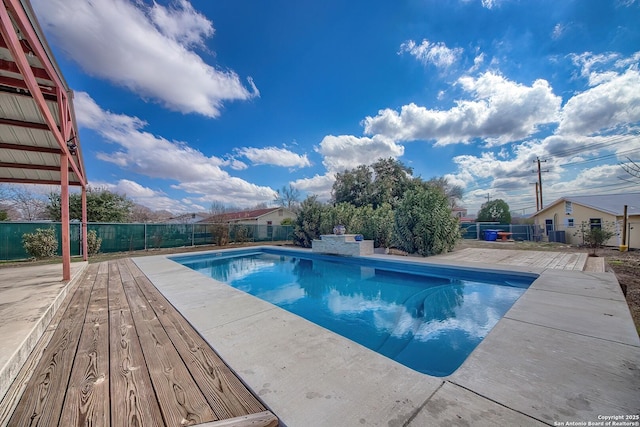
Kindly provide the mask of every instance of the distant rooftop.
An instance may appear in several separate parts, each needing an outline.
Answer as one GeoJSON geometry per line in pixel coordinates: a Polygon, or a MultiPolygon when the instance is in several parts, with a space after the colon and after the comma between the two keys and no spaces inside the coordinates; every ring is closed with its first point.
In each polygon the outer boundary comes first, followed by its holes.
{"type": "Polygon", "coordinates": [[[640,215],[640,192],[631,192],[629,193],[610,194],[598,195],[572,196],[564,197],[555,201],[547,206],[547,208],[554,205],[560,201],[568,201],[605,212],[614,215],[622,215],[625,204],[628,206],[628,215],[640,215]]]}

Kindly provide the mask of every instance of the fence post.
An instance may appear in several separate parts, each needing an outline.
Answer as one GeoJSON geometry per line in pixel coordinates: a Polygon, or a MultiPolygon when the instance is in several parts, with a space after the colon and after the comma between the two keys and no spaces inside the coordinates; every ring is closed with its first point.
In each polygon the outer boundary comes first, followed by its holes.
{"type": "Polygon", "coordinates": [[[144,225],[144,229],[143,231],[144,237],[144,250],[147,251],[147,224],[145,221],[144,225]]]}

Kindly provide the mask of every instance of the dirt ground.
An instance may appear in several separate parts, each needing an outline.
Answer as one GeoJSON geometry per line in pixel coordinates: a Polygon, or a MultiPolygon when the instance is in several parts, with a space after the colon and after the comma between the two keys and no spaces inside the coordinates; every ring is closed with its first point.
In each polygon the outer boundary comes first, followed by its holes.
{"type": "MultiPolygon", "coordinates": [[[[640,335],[640,250],[621,252],[616,248],[602,248],[597,250],[596,255],[605,257],[607,271],[614,272],[628,303],[637,330],[640,335]]],[[[513,242],[497,245],[493,242],[487,242],[475,240],[463,240],[457,245],[455,251],[468,247],[485,247],[495,249],[508,249],[554,251],[563,252],[567,251],[576,252],[588,252],[587,249],[559,243],[533,242],[513,242]]],[[[90,262],[98,262],[125,257],[189,252],[223,248],[215,246],[200,246],[192,248],[175,248],[133,252],[98,254],[90,258],[90,262]]],[[[60,258],[43,261],[13,262],[6,262],[0,263],[0,267],[8,267],[20,265],[33,265],[40,263],[60,262],[60,258]]],[[[240,245],[234,244],[229,247],[252,246],[252,242],[240,245]]],[[[289,246],[288,242],[279,242],[277,244],[289,246]]]]}

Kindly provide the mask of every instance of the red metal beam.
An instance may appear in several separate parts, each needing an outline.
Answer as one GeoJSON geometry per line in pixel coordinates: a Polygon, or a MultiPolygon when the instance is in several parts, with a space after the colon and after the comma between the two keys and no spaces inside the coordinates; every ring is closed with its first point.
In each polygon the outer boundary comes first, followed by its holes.
{"type": "Polygon", "coordinates": [[[4,149],[22,151],[36,152],[45,153],[59,154],[62,152],[59,148],[43,147],[30,146],[17,144],[4,143],[0,143],[0,149],[4,149]]]}
{"type": "MultiPolygon", "coordinates": [[[[47,180],[25,179],[21,179],[19,183],[30,184],[56,185],[54,186],[60,185],[60,180],[47,180]]],[[[16,180],[12,178],[6,178],[0,177],[0,183],[16,183],[16,180]]],[[[77,186],[84,187],[84,184],[78,181],[69,181],[69,186],[77,186]]]]}
{"type": "MultiPolygon", "coordinates": [[[[14,168],[32,170],[57,171],[59,171],[59,166],[53,166],[37,164],[12,163],[11,163],[0,162],[0,167],[9,168],[14,168]]],[[[70,171],[72,171],[70,167],[70,171]]]]}
{"type": "MultiPolygon", "coordinates": [[[[15,62],[6,60],[0,59],[0,69],[12,73],[21,74],[20,70],[15,62]]],[[[52,80],[45,70],[41,68],[31,67],[30,68],[35,77],[45,80],[52,80]]]]}
{"type": "MultiPolygon", "coordinates": [[[[0,85],[9,86],[7,87],[22,89],[28,92],[24,93],[12,92],[12,94],[26,96],[31,97],[31,95],[28,91],[29,89],[23,79],[17,79],[5,76],[0,76],[0,85]]],[[[41,90],[46,99],[50,101],[57,102],[57,99],[55,95],[56,89],[52,87],[40,85],[41,90]]]]}
{"type": "Polygon", "coordinates": [[[69,158],[67,152],[60,155],[61,193],[61,227],[63,271],[63,280],[68,282],[71,278],[70,267],[70,225],[69,202],[69,176],[68,172],[69,166],[68,162],[69,158]]]}
{"type": "Polygon", "coordinates": [[[0,125],[6,125],[19,127],[36,129],[49,131],[49,127],[45,124],[42,123],[28,122],[17,120],[2,118],[0,118],[0,125]]]}

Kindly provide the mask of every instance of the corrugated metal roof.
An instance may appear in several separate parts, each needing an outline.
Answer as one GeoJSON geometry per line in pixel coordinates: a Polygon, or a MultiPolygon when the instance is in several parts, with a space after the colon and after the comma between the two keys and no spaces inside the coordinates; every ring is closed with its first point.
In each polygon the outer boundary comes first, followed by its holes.
{"type": "Polygon", "coordinates": [[[578,204],[603,211],[604,212],[614,215],[622,215],[625,204],[628,208],[627,215],[640,215],[640,192],[634,193],[609,194],[601,195],[591,195],[567,197],[566,200],[578,204]]]}
{"type": "Polygon", "coordinates": [[[2,21],[0,43],[0,182],[46,184],[61,184],[61,153],[68,152],[75,169],[69,164],[69,185],[86,185],[84,166],[73,108],[72,95],[51,53],[28,0],[9,0],[2,3],[2,16],[10,19],[2,21]],[[55,129],[52,129],[39,105],[38,99],[44,99],[44,107],[53,119],[55,129]],[[16,36],[20,47],[17,59],[11,49],[16,36]],[[22,64],[28,64],[29,76],[21,70],[21,60],[25,60],[22,64]],[[30,79],[36,82],[38,94],[34,94],[34,87],[29,84],[30,79]],[[68,148],[75,144],[74,151],[68,148]],[[60,135],[59,140],[55,133],[60,135]]]}
{"type": "Polygon", "coordinates": [[[640,192],[630,192],[628,193],[596,195],[572,196],[567,196],[557,200],[552,203],[545,208],[533,215],[534,216],[556,205],[560,202],[568,201],[577,204],[591,208],[610,214],[619,216],[623,215],[624,206],[627,205],[627,215],[640,215],[640,192]]]}

